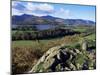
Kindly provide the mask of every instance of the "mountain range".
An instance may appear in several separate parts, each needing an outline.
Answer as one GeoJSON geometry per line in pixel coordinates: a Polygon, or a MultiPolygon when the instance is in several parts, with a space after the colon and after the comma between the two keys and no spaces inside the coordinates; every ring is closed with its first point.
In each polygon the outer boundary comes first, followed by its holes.
{"type": "Polygon", "coordinates": [[[64,24],[69,25],[95,25],[95,22],[94,21],[79,19],[64,19],[56,17],[50,16],[51,15],[44,16],[40,16],[42,17],[38,16],[31,15],[25,14],[19,16],[17,15],[13,15],[12,18],[12,25],[34,25],[45,24],[58,25],[64,24]]]}

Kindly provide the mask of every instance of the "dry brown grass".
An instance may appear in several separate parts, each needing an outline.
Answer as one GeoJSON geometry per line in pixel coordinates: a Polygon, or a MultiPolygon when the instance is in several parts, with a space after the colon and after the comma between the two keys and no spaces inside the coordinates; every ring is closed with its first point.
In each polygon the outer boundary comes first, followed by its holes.
{"type": "Polygon", "coordinates": [[[51,40],[45,43],[37,42],[34,47],[30,46],[29,47],[27,46],[20,46],[12,47],[12,65],[13,63],[12,68],[14,73],[24,73],[28,71],[32,68],[33,64],[34,66],[35,64],[40,57],[50,48],[58,45],[64,44],[68,44],[73,43],[79,41],[79,36],[78,35],[75,35],[71,36],[66,36],[62,38],[53,40],[51,40]]]}

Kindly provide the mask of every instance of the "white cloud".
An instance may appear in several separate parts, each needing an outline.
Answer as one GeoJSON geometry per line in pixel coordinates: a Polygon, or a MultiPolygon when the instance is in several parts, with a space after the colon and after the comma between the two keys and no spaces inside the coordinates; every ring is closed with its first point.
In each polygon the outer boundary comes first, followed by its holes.
{"type": "Polygon", "coordinates": [[[33,7],[35,6],[31,3],[26,3],[28,4],[24,5],[26,9],[32,11],[37,10],[33,7]]]}
{"type": "Polygon", "coordinates": [[[70,12],[67,8],[66,10],[62,8],[60,8],[59,11],[55,11],[55,14],[54,12],[53,16],[63,18],[65,19],[69,17],[70,16],[70,12]]]}
{"type": "Polygon", "coordinates": [[[44,13],[45,14],[41,13],[43,14],[39,13],[37,13],[29,11],[24,11],[21,13],[26,14],[28,14],[38,16],[44,16],[48,15],[44,13]]]}
{"type": "Polygon", "coordinates": [[[19,4],[23,4],[20,2],[16,1],[12,1],[12,6],[13,8],[17,6],[19,4]]]}
{"type": "Polygon", "coordinates": [[[69,10],[64,10],[62,7],[60,10],[60,13],[63,13],[67,15],[68,13],[69,15],[69,10]]]}
{"type": "MultiPolygon", "coordinates": [[[[16,15],[18,13],[19,14],[23,14],[21,13],[25,14],[29,14],[37,16],[45,16],[49,14],[52,14],[54,11],[54,7],[52,5],[48,4],[44,3],[46,4],[34,4],[29,2],[26,4],[22,4],[25,8],[23,11],[21,10],[18,11],[18,9],[16,14],[16,9],[14,7],[13,10],[14,8],[16,15]]],[[[17,2],[16,6],[18,4],[17,2]]]]}
{"type": "Polygon", "coordinates": [[[66,18],[70,16],[70,11],[66,9],[66,10],[62,7],[63,8],[59,8],[57,11],[54,7],[54,6],[46,3],[42,4],[37,4],[29,2],[28,2],[25,4],[24,4],[20,2],[13,1],[12,4],[12,15],[16,15],[29,14],[37,16],[44,16],[49,15],[62,18],[66,18]],[[19,4],[25,7],[24,8],[23,10],[16,9],[16,6],[20,5],[19,4]]]}
{"type": "Polygon", "coordinates": [[[12,1],[12,7],[16,6],[18,4],[14,1],[12,1]]]}
{"type": "Polygon", "coordinates": [[[12,8],[12,15],[22,15],[23,13],[16,9],[12,8]]]}
{"type": "Polygon", "coordinates": [[[38,6],[38,10],[41,10],[49,12],[53,12],[54,11],[54,7],[48,4],[41,4],[38,6]]]}
{"type": "Polygon", "coordinates": [[[16,8],[19,4],[23,4],[21,2],[13,1],[12,2],[12,15],[22,15],[24,13],[20,10],[16,9],[16,8]]]}
{"type": "Polygon", "coordinates": [[[54,7],[52,5],[48,4],[44,3],[46,4],[37,4],[39,5],[31,3],[27,3],[27,5],[25,5],[25,7],[27,10],[28,11],[33,11],[31,12],[40,11],[46,13],[52,13],[54,11],[54,7]]]}

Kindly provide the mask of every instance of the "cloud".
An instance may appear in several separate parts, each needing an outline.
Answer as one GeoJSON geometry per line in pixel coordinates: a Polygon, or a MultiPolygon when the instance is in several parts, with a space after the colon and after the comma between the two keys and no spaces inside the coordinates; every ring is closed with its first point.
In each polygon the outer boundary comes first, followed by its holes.
{"type": "Polygon", "coordinates": [[[54,11],[54,7],[48,4],[40,4],[39,6],[38,4],[37,10],[40,10],[48,13],[52,13],[54,11]]]}
{"type": "Polygon", "coordinates": [[[31,3],[33,2],[26,2],[28,3],[24,2],[19,2],[13,1],[12,4],[12,15],[18,15],[25,14],[29,14],[37,16],[44,16],[49,15],[62,18],[68,17],[70,13],[69,14],[70,11],[66,9],[66,11],[63,7],[56,9],[53,5],[45,3],[41,4],[31,3]]]}
{"type": "Polygon", "coordinates": [[[38,16],[46,16],[48,14],[42,13],[37,13],[30,11],[24,11],[21,13],[26,14],[28,14],[38,16]]]}
{"type": "Polygon", "coordinates": [[[16,8],[18,6],[23,4],[21,2],[13,1],[12,2],[12,8],[16,8]]]}
{"type": "Polygon", "coordinates": [[[12,3],[12,7],[18,6],[17,5],[17,4],[14,0],[12,3]]]}
{"type": "Polygon", "coordinates": [[[24,14],[22,10],[24,10],[24,7],[21,2],[13,1],[12,2],[12,15],[20,15],[24,14]]]}
{"type": "Polygon", "coordinates": [[[16,9],[12,8],[12,15],[22,15],[23,13],[16,9]]]}
{"type": "Polygon", "coordinates": [[[54,9],[54,7],[52,5],[44,3],[45,4],[34,4],[29,2],[29,4],[28,2],[26,6],[25,4],[25,7],[27,10],[28,11],[40,13],[41,12],[42,13],[49,14],[53,13],[54,9]]]}
{"type": "Polygon", "coordinates": [[[63,13],[67,15],[68,13],[69,15],[69,10],[66,10],[62,8],[60,8],[60,12],[58,13],[63,13]]]}
{"type": "Polygon", "coordinates": [[[53,15],[53,16],[62,18],[66,18],[65,19],[69,17],[70,15],[70,10],[66,9],[66,10],[62,8],[60,8],[59,11],[57,9],[55,12],[53,15]]]}
{"type": "Polygon", "coordinates": [[[13,14],[16,13],[17,15],[17,12],[19,16],[20,13],[23,14],[21,13],[26,14],[24,13],[29,14],[33,14],[34,15],[35,14],[37,16],[42,16],[46,15],[51,14],[54,12],[54,7],[51,5],[46,3],[42,4],[37,4],[30,2],[25,3],[27,2],[21,2],[13,1],[12,4],[12,8],[13,12],[12,10],[13,14]],[[15,11],[14,12],[14,10],[15,10],[15,11]]]}

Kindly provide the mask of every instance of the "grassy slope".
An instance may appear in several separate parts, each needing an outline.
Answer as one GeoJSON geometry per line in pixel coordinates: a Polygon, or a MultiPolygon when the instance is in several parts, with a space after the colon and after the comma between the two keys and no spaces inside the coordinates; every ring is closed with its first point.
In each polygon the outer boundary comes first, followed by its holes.
{"type": "Polygon", "coordinates": [[[96,34],[94,33],[85,37],[86,38],[90,40],[95,40],[96,38],[96,34]]]}
{"type": "MultiPolygon", "coordinates": [[[[27,40],[23,41],[25,40],[17,41],[13,41],[12,44],[12,49],[14,53],[13,52],[14,56],[13,56],[15,60],[14,59],[13,63],[17,63],[19,64],[15,66],[17,66],[19,70],[22,70],[22,68],[25,64],[26,67],[27,65],[29,69],[30,67],[34,61],[35,60],[37,60],[35,58],[38,58],[42,56],[45,51],[52,47],[56,46],[57,45],[66,44],[70,44],[71,46],[75,43],[81,40],[80,39],[80,38],[84,38],[84,37],[80,37],[77,35],[73,35],[75,36],[66,36],[62,38],[49,39],[41,40],[37,41],[39,40],[34,41],[36,40],[31,41],[27,40]],[[34,60],[33,58],[34,57],[34,60]]],[[[94,40],[95,38],[95,33],[92,34],[87,36],[85,38],[90,40],[94,40]]],[[[81,28],[80,30],[80,28],[76,28],[75,31],[78,31],[83,32],[87,30],[85,28],[81,28]]],[[[79,62],[81,62],[83,61],[79,59],[79,62]]],[[[27,69],[28,68],[24,69],[27,70],[27,69]]]]}

